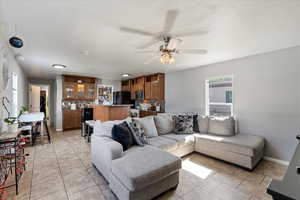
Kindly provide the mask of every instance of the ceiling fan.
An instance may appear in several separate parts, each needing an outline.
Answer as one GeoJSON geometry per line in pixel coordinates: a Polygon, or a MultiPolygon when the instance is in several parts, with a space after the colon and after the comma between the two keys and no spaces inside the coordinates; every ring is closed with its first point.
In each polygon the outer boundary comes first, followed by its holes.
{"type": "Polygon", "coordinates": [[[184,41],[179,37],[183,37],[199,35],[203,35],[207,33],[207,31],[201,30],[186,32],[172,34],[170,33],[179,14],[179,10],[169,10],[166,17],[163,30],[161,32],[155,33],[150,32],[133,28],[125,27],[121,27],[120,30],[126,32],[141,35],[147,36],[151,37],[151,40],[143,45],[138,47],[140,49],[144,49],[148,47],[152,46],[157,43],[161,43],[158,51],[149,50],[139,51],[139,53],[155,53],[156,55],[152,57],[152,58],[145,62],[145,64],[149,64],[159,57],[162,64],[169,64],[174,62],[174,56],[177,54],[205,54],[208,52],[204,49],[178,49],[177,46],[184,41]]]}

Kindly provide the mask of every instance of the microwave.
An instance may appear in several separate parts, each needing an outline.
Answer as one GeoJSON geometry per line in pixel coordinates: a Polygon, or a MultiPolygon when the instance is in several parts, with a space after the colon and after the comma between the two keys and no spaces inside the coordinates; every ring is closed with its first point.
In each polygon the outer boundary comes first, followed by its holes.
{"type": "Polygon", "coordinates": [[[136,91],[135,94],[135,99],[138,100],[144,100],[144,92],[140,90],[141,91],[136,91]]]}

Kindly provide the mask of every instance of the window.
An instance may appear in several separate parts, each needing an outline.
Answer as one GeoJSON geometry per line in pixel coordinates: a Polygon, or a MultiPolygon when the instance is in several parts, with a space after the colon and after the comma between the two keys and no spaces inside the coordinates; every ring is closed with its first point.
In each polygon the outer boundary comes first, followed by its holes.
{"type": "Polygon", "coordinates": [[[233,80],[232,76],[226,76],[222,77],[207,79],[206,82],[206,113],[207,115],[220,116],[232,116],[233,114],[233,91],[232,93],[233,85],[233,80]]]}

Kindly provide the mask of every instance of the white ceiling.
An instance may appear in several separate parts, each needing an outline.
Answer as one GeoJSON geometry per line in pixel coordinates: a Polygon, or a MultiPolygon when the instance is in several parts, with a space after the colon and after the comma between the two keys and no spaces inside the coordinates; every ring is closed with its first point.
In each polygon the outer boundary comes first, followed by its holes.
{"type": "MultiPolygon", "coordinates": [[[[7,38],[15,33],[15,24],[17,28],[17,35],[23,38],[25,45],[21,50],[14,49],[16,53],[21,53],[26,59],[20,63],[32,78],[52,78],[58,73],[66,73],[97,76],[108,79],[120,79],[120,73],[127,73],[138,75],[147,73],[175,71],[208,64],[300,45],[300,0],[294,0],[148,0],[37,0],[0,0],[0,30],[7,38]],[[176,62],[170,65],[161,65],[158,60],[149,65],[142,64],[153,55],[136,53],[137,47],[149,41],[150,37],[131,34],[119,31],[121,26],[146,30],[152,32],[158,32],[162,30],[166,13],[170,9],[176,9],[180,11],[179,16],[171,33],[187,31],[205,30],[209,33],[205,35],[182,38],[184,41],[180,48],[204,48],[209,52],[205,55],[180,55],[175,58],[176,62]],[[60,63],[68,66],[63,72],[55,70],[50,66],[55,63],[60,63]],[[88,57],[82,52],[88,51],[88,57]]],[[[159,48],[154,45],[151,49],[159,48]]]]}

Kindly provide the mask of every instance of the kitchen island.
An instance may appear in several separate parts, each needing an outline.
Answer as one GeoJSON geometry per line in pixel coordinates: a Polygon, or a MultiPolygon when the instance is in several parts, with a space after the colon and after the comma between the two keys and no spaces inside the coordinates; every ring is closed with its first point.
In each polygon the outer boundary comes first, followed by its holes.
{"type": "Polygon", "coordinates": [[[130,116],[130,107],[133,105],[127,104],[123,104],[121,105],[95,105],[93,111],[93,119],[96,120],[101,120],[102,122],[114,120],[122,120],[130,116]]]}

